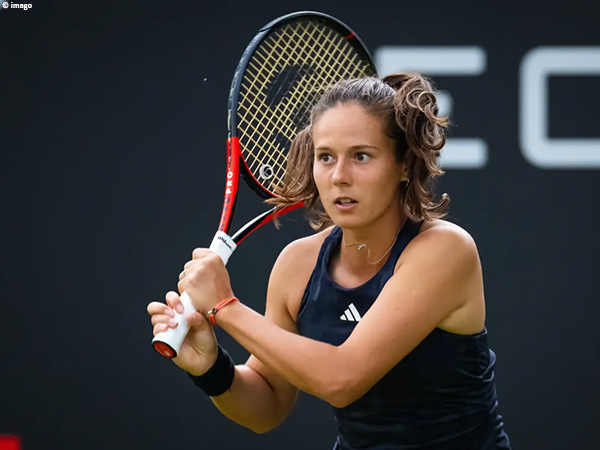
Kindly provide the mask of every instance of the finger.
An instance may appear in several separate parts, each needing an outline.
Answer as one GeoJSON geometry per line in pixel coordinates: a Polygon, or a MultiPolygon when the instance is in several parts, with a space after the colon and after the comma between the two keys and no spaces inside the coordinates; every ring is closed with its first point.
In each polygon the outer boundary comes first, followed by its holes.
{"type": "Polygon", "coordinates": [[[206,248],[197,248],[193,250],[192,254],[192,258],[193,260],[200,259],[214,252],[206,248]]]}
{"type": "Polygon", "coordinates": [[[172,316],[174,315],[172,308],[168,305],[164,303],[160,302],[152,302],[148,305],[147,310],[148,314],[152,316],[158,314],[166,314],[172,316]]]}
{"type": "Polygon", "coordinates": [[[178,279],[181,280],[186,276],[186,270],[184,269],[179,275],[178,279]]]}
{"type": "Polygon", "coordinates": [[[184,266],[184,271],[188,271],[193,268],[198,266],[202,263],[199,261],[206,257],[207,256],[203,256],[203,257],[196,259],[188,261],[184,266]]]}
{"type": "Polygon", "coordinates": [[[174,318],[170,316],[166,315],[158,314],[160,315],[153,315],[151,321],[152,325],[155,325],[161,323],[166,323],[170,328],[174,328],[178,325],[178,321],[174,318]]]}
{"type": "Polygon", "coordinates": [[[176,292],[172,291],[170,291],[165,295],[165,299],[168,305],[174,310],[181,314],[184,312],[184,308],[181,301],[179,296],[176,292]]]}
{"type": "Polygon", "coordinates": [[[168,327],[167,324],[163,323],[158,323],[160,324],[156,324],[153,329],[153,335],[155,336],[159,333],[166,331],[167,331],[168,327]]]}
{"type": "Polygon", "coordinates": [[[191,313],[187,315],[186,314],[186,319],[190,327],[198,327],[202,328],[207,326],[211,326],[209,322],[206,318],[205,316],[198,312],[194,312],[196,313],[191,313]]]}

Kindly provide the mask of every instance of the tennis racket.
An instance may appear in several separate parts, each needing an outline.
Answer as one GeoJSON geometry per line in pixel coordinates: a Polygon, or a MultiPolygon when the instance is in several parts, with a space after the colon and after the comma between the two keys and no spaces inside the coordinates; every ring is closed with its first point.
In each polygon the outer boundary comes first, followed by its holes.
{"type": "MultiPolygon", "coordinates": [[[[297,12],[276,19],[262,28],[246,48],[236,69],[231,86],[228,104],[227,170],[224,202],[218,230],[209,248],[221,257],[225,265],[239,243],[261,226],[274,218],[274,208],[256,217],[230,237],[230,227],[236,201],[240,174],[257,194],[265,199],[275,197],[275,187],[281,184],[285,171],[287,153],[294,138],[308,123],[311,109],[325,89],[342,80],[376,75],[376,71],[368,50],[354,32],[343,23],[332,17],[318,12],[297,12]]],[[[154,349],[164,357],[176,357],[189,328],[184,316],[195,311],[189,296],[185,292],[180,296],[185,309],[183,314],[174,314],[179,326],[157,334],[153,340],[154,349]]],[[[276,214],[282,215],[304,205],[300,202],[288,206],[276,214]]]]}

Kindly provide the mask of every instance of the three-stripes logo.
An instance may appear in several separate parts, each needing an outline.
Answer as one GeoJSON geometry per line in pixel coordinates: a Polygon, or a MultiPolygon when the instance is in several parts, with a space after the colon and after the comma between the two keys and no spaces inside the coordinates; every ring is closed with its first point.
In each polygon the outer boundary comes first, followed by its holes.
{"type": "Polygon", "coordinates": [[[361,316],[356,308],[352,302],[345,311],[339,318],[343,321],[358,322],[361,320],[361,316]]]}

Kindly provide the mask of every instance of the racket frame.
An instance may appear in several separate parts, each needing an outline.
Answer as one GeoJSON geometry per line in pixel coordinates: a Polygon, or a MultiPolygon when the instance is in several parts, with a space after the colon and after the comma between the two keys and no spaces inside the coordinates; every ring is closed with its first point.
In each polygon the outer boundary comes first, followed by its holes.
{"type": "MultiPolygon", "coordinates": [[[[229,142],[236,141],[233,145],[234,149],[240,156],[242,164],[237,163],[240,169],[240,173],[250,188],[260,196],[266,199],[276,197],[276,195],[264,187],[253,175],[242,154],[237,131],[237,108],[243,76],[247,66],[258,46],[274,28],[279,28],[290,22],[302,17],[303,19],[326,22],[330,26],[338,31],[349,42],[365,61],[373,61],[372,56],[363,42],[353,30],[335,17],[323,13],[312,11],[298,11],[278,18],[263,26],[247,46],[237,66],[232,80],[228,102],[228,132],[229,132],[228,149],[232,146],[229,142]]],[[[376,70],[373,64],[373,71],[376,76],[376,70]]],[[[219,230],[223,229],[220,223],[219,230]]]]}
{"type": "MultiPolygon", "coordinates": [[[[275,213],[275,207],[257,216],[245,225],[231,237],[229,233],[236,204],[240,175],[254,192],[263,198],[275,198],[276,194],[268,190],[254,177],[243,156],[237,132],[237,107],[243,75],[249,62],[258,46],[273,28],[282,26],[303,16],[310,20],[325,21],[333,28],[338,30],[347,41],[356,40],[353,46],[363,59],[372,62],[373,60],[365,45],[355,33],[344,23],[329,15],[312,11],[299,11],[277,18],[261,28],[245,49],[237,66],[232,81],[228,101],[228,126],[226,182],[223,206],[218,230],[214,237],[209,249],[215,252],[226,264],[239,243],[256,230],[277,216],[283,215],[293,210],[304,206],[304,202],[297,202],[286,207],[275,213]]],[[[152,341],[154,349],[163,356],[169,358],[175,358],[189,329],[185,316],[196,311],[188,294],[184,291],[180,297],[184,308],[184,314],[174,313],[179,326],[157,334],[152,341]]],[[[375,66],[372,73],[376,75],[375,66]]]]}
{"type": "MultiPolygon", "coordinates": [[[[254,192],[261,197],[266,199],[276,197],[276,194],[268,190],[254,177],[243,156],[237,132],[237,109],[242,81],[247,66],[257,48],[271,31],[299,18],[327,22],[329,26],[335,29],[348,41],[354,40],[353,47],[361,56],[363,60],[373,61],[372,57],[364,43],[352,29],[335,17],[323,13],[312,11],[298,11],[278,18],[263,26],[246,47],[235,70],[230,89],[228,101],[228,128],[226,185],[222,212],[218,230],[229,235],[232,220],[235,208],[240,175],[254,192]]],[[[240,229],[232,238],[237,245],[254,231],[271,220],[276,216],[284,215],[293,210],[304,206],[304,202],[299,202],[284,208],[274,215],[274,208],[258,216],[240,229]]],[[[373,69],[376,75],[375,67],[373,69]]]]}

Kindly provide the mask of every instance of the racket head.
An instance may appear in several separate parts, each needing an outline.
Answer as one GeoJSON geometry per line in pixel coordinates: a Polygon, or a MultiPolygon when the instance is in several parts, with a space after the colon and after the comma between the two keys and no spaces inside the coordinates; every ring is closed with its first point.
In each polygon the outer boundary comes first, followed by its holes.
{"type": "Polygon", "coordinates": [[[240,172],[247,183],[256,193],[265,198],[275,197],[274,188],[282,183],[288,153],[292,140],[309,122],[311,109],[324,92],[334,84],[345,79],[368,77],[377,75],[371,55],[357,34],[345,24],[332,16],[312,11],[302,11],[283,16],[265,25],[248,45],[237,67],[231,86],[228,107],[228,125],[230,137],[239,139],[241,159],[240,172]]]}

